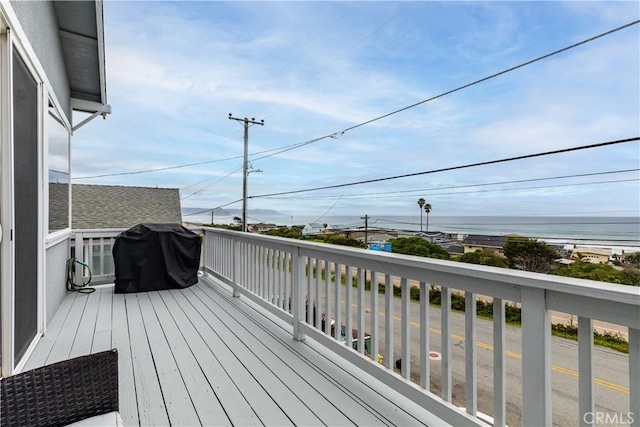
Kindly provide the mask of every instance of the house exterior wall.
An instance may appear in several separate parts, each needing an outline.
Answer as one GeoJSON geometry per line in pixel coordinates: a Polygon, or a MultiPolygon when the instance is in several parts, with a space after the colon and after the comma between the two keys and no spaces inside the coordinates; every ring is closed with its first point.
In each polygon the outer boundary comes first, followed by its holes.
{"type": "Polygon", "coordinates": [[[67,118],[71,119],[70,94],[70,89],[63,60],[56,18],[52,3],[44,1],[10,1],[11,5],[39,61],[44,69],[52,89],[61,105],[67,118]]]}
{"type": "Polygon", "coordinates": [[[464,253],[472,253],[478,251],[480,251],[492,254],[498,256],[504,256],[503,249],[501,248],[485,246],[475,245],[469,245],[465,244],[464,247],[464,253]]]}
{"type": "Polygon", "coordinates": [[[46,270],[45,279],[47,284],[46,289],[46,322],[48,323],[59,307],[63,297],[66,293],[66,283],[67,261],[69,254],[69,239],[67,238],[48,247],[46,253],[46,270]]]}

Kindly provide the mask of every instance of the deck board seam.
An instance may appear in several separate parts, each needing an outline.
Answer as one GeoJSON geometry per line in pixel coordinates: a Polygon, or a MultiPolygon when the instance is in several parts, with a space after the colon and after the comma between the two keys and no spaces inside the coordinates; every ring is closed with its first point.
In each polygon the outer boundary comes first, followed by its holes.
{"type": "MultiPolygon", "coordinates": [[[[354,393],[337,380],[323,370],[317,367],[295,349],[291,346],[290,342],[283,340],[274,334],[262,324],[253,318],[249,316],[237,305],[232,305],[238,309],[244,317],[253,323],[273,339],[281,343],[284,348],[315,372],[351,398],[355,404],[359,405],[373,416],[382,422],[392,426],[394,422],[371,406],[367,404],[354,393]]],[[[229,295],[224,295],[214,286],[207,285],[208,288],[222,297],[228,300],[229,295]]],[[[300,378],[326,400],[327,398],[312,384],[308,382],[305,378],[300,376],[300,378]]],[[[358,421],[353,419],[341,409],[335,408],[348,419],[357,425],[358,421]]],[[[266,321],[271,322],[269,318],[262,313],[256,311],[257,314],[262,315],[266,321]]],[[[388,400],[382,395],[377,393],[387,401],[397,406],[394,402],[388,400]]],[[[349,374],[353,378],[359,381],[358,379],[349,374]]],[[[330,360],[326,360],[330,363],[333,364],[330,360]]],[[[238,322],[242,327],[242,322],[238,322]]],[[[361,383],[366,387],[368,385],[361,383]]],[[[345,372],[342,368],[341,371],[345,372]]]]}
{"type": "MultiPolygon", "coordinates": [[[[193,329],[198,335],[207,348],[208,348],[211,355],[221,369],[233,384],[240,395],[251,409],[258,420],[264,425],[260,416],[253,408],[253,406],[235,380],[213,349],[211,348],[209,343],[198,328],[193,322],[193,320],[186,312],[181,304],[175,296],[172,290],[170,295],[175,299],[178,306],[183,313],[193,329]]],[[[183,292],[178,293],[183,297],[183,304],[188,304],[206,324],[206,320],[189,299],[184,296],[183,292]]],[[[210,383],[208,376],[207,379],[212,386],[214,385],[210,383]]],[[[231,422],[231,417],[228,418],[231,422]]]]}
{"type": "Polygon", "coordinates": [[[177,307],[182,311],[182,309],[178,306],[174,296],[167,293],[161,293],[157,293],[159,299],[164,306],[176,327],[177,331],[185,344],[187,348],[197,365],[204,380],[208,385],[225,415],[228,421],[231,422],[231,419],[226,409],[220,400],[220,398],[214,387],[202,366],[198,358],[183,331],[179,326],[178,319],[176,319],[165,298],[171,298],[177,307]]]}
{"type": "MultiPolygon", "coordinates": [[[[80,323],[85,310],[88,298],[85,298],[83,302],[78,302],[80,299],[79,294],[76,294],[73,303],[71,307],[70,314],[74,313],[74,309],[80,310],[78,316],[77,314],[78,322],[74,326],[73,335],[68,344],[68,348],[65,352],[65,348],[63,346],[59,351],[65,356],[61,357],[51,357],[55,356],[53,350],[56,349],[56,346],[62,346],[62,342],[58,340],[55,341],[51,351],[47,357],[45,361],[45,365],[55,363],[62,360],[66,360],[70,358],[71,352],[77,336],[80,323]],[[75,307],[77,303],[79,307],[75,307]]],[[[68,316],[65,320],[65,325],[67,325],[67,321],[69,318],[68,316]]]]}
{"type": "MultiPolygon", "coordinates": [[[[363,407],[380,419],[391,425],[396,424],[390,419],[375,408],[359,398],[353,391],[327,374],[322,370],[312,364],[295,349],[287,341],[283,341],[269,330],[263,327],[260,322],[251,320],[265,331],[265,333],[282,342],[284,346],[297,357],[342,390],[363,407]]],[[[422,423],[423,421],[374,388],[369,387],[369,385],[360,380],[358,377],[347,371],[341,366],[334,363],[323,354],[315,352],[321,357],[354,380],[359,382],[365,387],[370,388],[375,393],[391,405],[399,410],[404,412],[418,423],[422,423]]],[[[201,281],[206,283],[207,287],[221,296],[229,299],[230,294],[225,287],[225,294],[223,294],[220,286],[208,282],[206,279],[201,281]]],[[[264,318],[268,321],[271,321],[266,312],[255,309],[251,312],[264,318]]],[[[242,312],[244,316],[250,317],[244,309],[240,308],[240,304],[236,304],[242,312]]],[[[240,303],[250,308],[245,300],[240,303]]]]}
{"type": "MultiPolygon", "coordinates": [[[[291,369],[292,374],[295,375],[311,389],[315,391],[317,395],[324,399],[348,420],[357,425],[356,421],[342,410],[336,407],[327,399],[321,391],[297,371],[291,369]]],[[[215,300],[210,300],[214,303],[230,317],[249,334],[257,340],[262,341],[253,332],[246,328],[240,320],[215,300]]],[[[267,365],[263,363],[263,366],[279,379],[282,383],[291,393],[296,394],[296,392],[280,379],[280,375],[275,372],[267,365]]],[[[301,358],[305,364],[314,370],[326,380],[330,380],[331,378],[318,369],[309,362],[301,358]]],[[[286,366],[290,365],[284,358],[267,345],[264,345],[266,349],[272,353],[277,358],[286,366]]],[[[270,332],[265,327],[242,313],[243,319],[250,321],[264,332],[270,332]]],[[[322,420],[322,416],[316,412],[313,408],[304,401],[300,399],[301,403],[320,420],[322,420]]],[[[269,333],[269,335],[280,344],[284,344],[283,341],[273,336],[269,333]]],[[[291,353],[296,353],[287,346],[286,349],[291,353]]],[[[253,354],[260,359],[259,355],[252,351],[253,354]]],[[[343,390],[340,386],[335,388],[339,390],[343,390]]],[[[230,301],[223,296],[229,305],[230,301]]],[[[327,381],[334,385],[333,381],[327,381]]],[[[233,304],[232,307],[237,308],[233,304]]],[[[206,295],[210,298],[212,296],[206,295]]]]}
{"type": "MultiPolygon", "coordinates": [[[[226,313],[233,323],[233,325],[230,325],[229,320],[226,321],[209,308],[213,316],[215,316],[221,324],[222,324],[237,338],[236,341],[244,344],[248,352],[250,352],[261,365],[262,369],[269,372],[273,377],[297,399],[299,403],[303,406],[321,422],[323,422],[321,418],[304,400],[299,397],[295,391],[290,388],[286,382],[282,380],[281,375],[273,371],[274,370],[263,361],[263,358],[252,349],[247,346],[243,339],[236,332],[236,326],[242,327],[241,323],[223,307],[212,300],[211,302],[215,304],[226,313]]],[[[278,399],[274,397],[273,393],[268,391],[264,386],[263,389],[271,397],[274,402],[287,416],[294,425],[295,421],[289,417],[288,412],[278,403],[278,399]]],[[[276,357],[282,361],[285,366],[288,364],[279,356],[275,354],[276,357]]],[[[210,297],[198,286],[198,291],[203,293],[208,298],[210,297]]],[[[210,307],[202,298],[198,297],[202,303],[210,307]]],[[[261,383],[255,375],[251,374],[257,381],[261,383]]],[[[247,366],[247,371],[251,372],[251,370],[247,366]]],[[[242,362],[241,363],[246,367],[246,363],[242,362]]]]}
{"type": "Polygon", "coordinates": [[[155,373],[155,379],[159,388],[161,397],[164,405],[164,409],[168,420],[171,422],[171,418],[169,414],[167,402],[163,390],[162,385],[160,382],[158,370],[157,365],[151,345],[149,340],[149,336],[147,327],[144,316],[140,307],[139,294],[136,294],[135,296],[137,303],[138,310],[140,311],[140,316],[142,320],[142,325],[144,329],[144,334],[146,338],[146,342],[150,353],[154,371],[155,373]]]}
{"type": "MultiPolygon", "coordinates": [[[[134,367],[133,352],[131,344],[131,335],[129,327],[129,318],[126,301],[123,294],[121,294],[121,303],[124,309],[125,318],[122,319],[122,323],[126,328],[126,341],[129,361],[129,365],[127,368],[127,372],[130,369],[132,377],[133,397],[135,400],[135,417],[137,420],[137,425],[140,426],[141,424],[140,414],[138,408],[139,401],[138,400],[138,393],[136,383],[136,375],[134,367]]],[[[112,348],[114,345],[114,337],[113,330],[115,327],[115,323],[113,317],[115,304],[118,303],[116,297],[112,294],[111,309],[111,316],[112,314],[111,324],[112,328],[111,341],[112,348]]]]}
{"type": "MultiPolygon", "coordinates": [[[[64,306],[64,301],[65,299],[71,300],[68,304],[66,313],[59,326],[56,324],[57,331],[53,330],[46,333],[40,340],[38,346],[44,345],[49,347],[48,349],[41,359],[43,363],[37,362],[36,352],[33,353],[25,365],[25,370],[37,368],[45,365],[58,338],[64,329],[64,326],[68,317],[71,313],[76,294],[66,296],[58,310],[64,306]],[[55,334],[55,336],[49,335],[50,334],[55,334]]],[[[54,318],[58,315],[57,311],[54,318]]]]}
{"type": "MultiPolygon", "coordinates": [[[[183,373],[172,349],[167,336],[163,323],[160,319],[156,310],[156,308],[151,298],[150,293],[147,293],[146,296],[148,300],[154,315],[158,323],[161,332],[165,342],[171,354],[171,358],[172,358],[177,369],[181,380],[190,402],[192,406],[200,424],[203,425],[202,420],[195,407],[194,400],[184,379],[183,373]]],[[[155,292],[156,294],[159,292],[155,292]]],[[[153,355],[153,348],[152,353],[153,355]]]]}
{"type": "MultiPolygon", "coordinates": [[[[163,412],[161,412],[166,418],[167,422],[171,422],[167,412],[166,403],[161,386],[158,379],[158,375],[153,354],[149,345],[147,333],[145,326],[144,321],[139,305],[137,294],[126,294],[125,301],[127,312],[128,328],[130,336],[129,342],[133,344],[134,339],[130,332],[136,327],[142,326],[141,334],[144,334],[144,342],[151,358],[152,368],[153,374],[151,380],[147,383],[152,387],[157,387],[162,404],[163,412]],[[131,325],[129,322],[133,320],[132,316],[139,316],[141,325],[131,325]],[[138,313],[134,313],[135,309],[134,304],[137,308],[138,313]]],[[[135,386],[136,396],[140,396],[146,390],[142,389],[138,390],[138,384],[143,385],[145,381],[145,376],[143,375],[144,363],[141,359],[142,355],[137,353],[135,348],[131,344],[131,355],[134,366],[134,374],[137,366],[140,371],[140,375],[134,375],[135,386]]],[[[148,410],[144,413],[150,417],[154,417],[153,407],[142,408],[148,410]]],[[[142,419],[143,415],[140,410],[140,399],[137,400],[140,424],[143,425],[142,419]]]]}
{"type": "MultiPolygon", "coordinates": [[[[271,399],[284,415],[291,423],[292,425],[296,425],[289,415],[282,407],[279,403],[265,387],[259,379],[255,375],[253,371],[248,367],[244,361],[239,358],[236,354],[229,346],[226,341],[220,335],[214,328],[213,331],[218,337],[222,343],[226,346],[228,351],[235,355],[238,362],[242,365],[245,370],[271,399]]],[[[205,302],[200,299],[193,290],[192,288],[187,289],[192,292],[195,297],[203,304],[206,306],[205,302]]],[[[218,318],[234,335],[233,329],[228,327],[225,322],[224,322],[218,318]]],[[[199,310],[200,315],[206,318],[199,310]]],[[[216,317],[215,313],[211,313],[216,317]]],[[[198,309],[194,307],[194,309],[198,309]]]]}

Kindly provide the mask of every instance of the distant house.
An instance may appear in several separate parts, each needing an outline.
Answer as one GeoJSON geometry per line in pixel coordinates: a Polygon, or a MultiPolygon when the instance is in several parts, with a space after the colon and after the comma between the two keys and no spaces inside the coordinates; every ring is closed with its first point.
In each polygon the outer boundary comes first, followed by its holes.
{"type": "Polygon", "coordinates": [[[595,263],[608,264],[611,254],[611,249],[591,247],[577,246],[574,245],[572,252],[571,258],[575,260],[579,260],[583,262],[595,263]]]}
{"type": "Polygon", "coordinates": [[[438,245],[442,247],[451,255],[460,255],[464,254],[464,247],[461,243],[457,242],[449,242],[451,241],[447,242],[438,243],[438,245]]]}
{"type": "Polygon", "coordinates": [[[498,236],[476,235],[468,235],[463,241],[464,253],[472,253],[479,250],[485,252],[491,253],[495,255],[504,256],[503,247],[507,239],[507,236],[498,236]]]}
{"type": "Polygon", "coordinates": [[[257,223],[255,224],[250,224],[248,225],[250,233],[251,232],[256,233],[260,233],[269,231],[279,227],[275,224],[271,223],[257,223]]]}
{"type": "Polygon", "coordinates": [[[302,234],[305,235],[313,235],[322,234],[326,228],[324,224],[320,223],[308,223],[310,224],[306,224],[302,230],[302,234]]]}
{"type": "Polygon", "coordinates": [[[354,228],[346,230],[343,230],[339,233],[346,238],[349,238],[364,241],[366,235],[368,241],[386,241],[390,239],[398,237],[396,232],[394,230],[390,230],[378,228],[369,228],[365,233],[365,229],[361,227],[362,228],[354,228]]]}
{"type": "Polygon", "coordinates": [[[428,241],[432,243],[442,243],[448,240],[446,235],[444,233],[437,231],[433,231],[435,232],[420,232],[415,234],[415,236],[421,237],[428,241]]]}
{"type": "Polygon", "coordinates": [[[179,190],[167,188],[138,187],[72,184],[72,229],[88,229],[129,228],[140,223],[182,223],[179,190]]]}

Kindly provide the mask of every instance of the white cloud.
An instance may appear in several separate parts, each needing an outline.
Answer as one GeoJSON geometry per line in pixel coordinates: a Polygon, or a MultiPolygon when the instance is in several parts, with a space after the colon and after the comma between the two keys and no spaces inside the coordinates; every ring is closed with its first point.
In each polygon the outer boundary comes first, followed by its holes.
{"type": "MultiPolygon", "coordinates": [[[[108,120],[85,127],[74,137],[73,174],[82,175],[148,169],[242,155],[242,128],[227,118],[227,113],[266,119],[265,126],[250,130],[250,153],[285,146],[329,134],[404,107],[618,25],[638,11],[637,5],[603,2],[350,3],[336,2],[297,3],[191,2],[105,2],[108,91],[114,112],[108,120]]],[[[566,53],[345,133],[340,138],[327,140],[254,162],[265,173],[250,176],[250,194],[292,190],[441,168],[630,136],[640,128],[638,31],[636,26],[566,53]]],[[[557,174],[627,166],[634,161],[633,146],[623,149],[585,153],[571,157],[557,157],[430,175],[345,189],[350,193],[426,188],[430,186],[557,174]]],[[[510,202],[532,198],[541,206],[581,204],[581,198],[609,200],[616,191],[581,188],[574,191],[552,189],[509,194],[496,193],[434,196],[441,213],[513,212],[536,205],[510,202]]],[[[107,178],[100,182],[183,187],[211,178],[193,190],[205,187],[241,163],[241,159],[149,174],[107,178]]],[[[217,206],[240,197],[241,177],[234,175],[183,201],[185,206],[217,206]]],[[[341,200],[334,210],[403,209],[413,196],[405,198],[382,197],[371,200],[341,200]]],[[[314,212],[324,209],[336,199],[254,200],[260,207],[314,212]]],[[[615,206],[633,206],[637,199],[620,197],[615,206]]],[[[342,190],[327,192],[338,198],[342,190]]]]}

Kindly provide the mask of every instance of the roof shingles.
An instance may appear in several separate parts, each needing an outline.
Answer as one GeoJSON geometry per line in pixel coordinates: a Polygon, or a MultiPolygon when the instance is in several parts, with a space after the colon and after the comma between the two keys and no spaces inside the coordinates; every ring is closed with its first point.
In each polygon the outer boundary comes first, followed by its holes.
{"type": "Polygon", "coordinates": [[[161,188],[137,187],[90,185],[73,184],[72,189],[72,229],[128,228],[140,223],[182,223],[179,193],[179,189],[161,188]]]}

